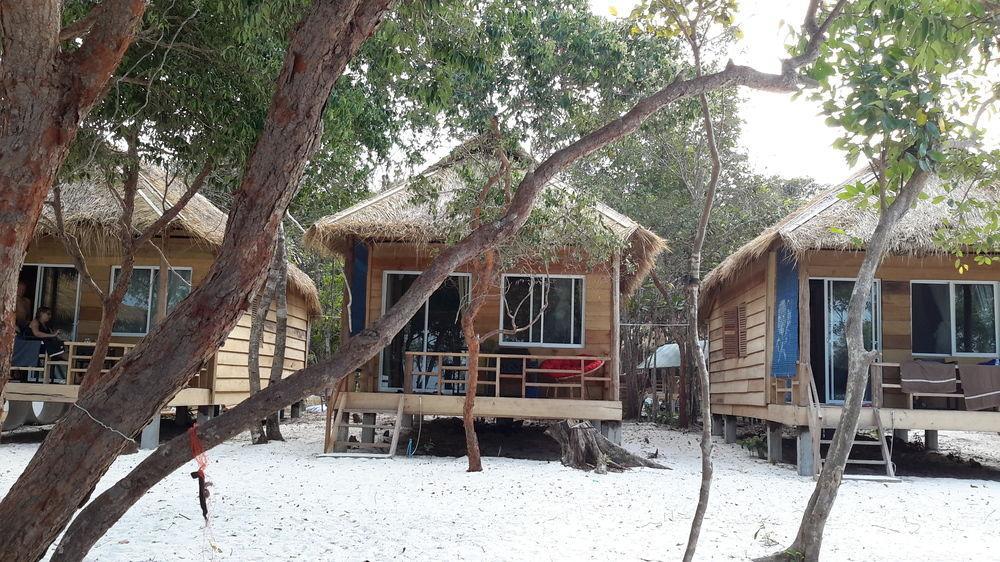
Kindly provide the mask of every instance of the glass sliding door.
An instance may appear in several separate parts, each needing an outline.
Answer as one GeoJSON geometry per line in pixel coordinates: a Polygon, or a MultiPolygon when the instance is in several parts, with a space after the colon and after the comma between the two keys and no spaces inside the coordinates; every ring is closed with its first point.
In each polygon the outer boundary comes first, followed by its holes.
{"type": "Polygon", "coordinates": [[[50,265],[24,265],[18,279],[26,284],[26,296],[32,300],[31,312],[32,316],[41,307],[48,307],[52,312],[52,318],[48,325],[54,330],[62,330],[65,340],[76,339],[78,317],[77,313],[79,301],[79,274],[73,266],[50,265]]]}
{"type": "MultiPolygon", "coordinates": [[[[463,352],[466,348],[460,325],[460,309],[469,292],[468,275],[453,275],[438,288],[382,352],[380,379],[380,391],[401,391],[403,387],[405,352],[463,352]]],[[[411,359],[411,371],[434,374],[414,375],[412,392],[437,392],[441,370],[436,358],[418,356],[411,359]]],[[[383,312],[398,302],[419,275],[408,272],[385,272],[383,279],[383,312]]],[[[464,391],[457,385],[449,385],[442,390],[452,393],[464,391]]],[[[449,359],[448,366],[463,365],[462,361],[449,359]]],[[[464,378],[464,373],[458,372],[456,378],[464,378]]]]}
{"type": "MultiPolygon", "coordinates": [[[[846,335],[849,303],[854,286],[854,280],[825,279],[824,282],[826,342],[826,401],[833,404],[844,403],[849,369],[846,335]]],[[[869,351],[879,347],[879,285],[877,281],[873,288],[873,298],[869,297],[865,312],[863,328],[865,347],[869,351]]],[[[866,389],[866,400],[869,393],[866,389]]]]}

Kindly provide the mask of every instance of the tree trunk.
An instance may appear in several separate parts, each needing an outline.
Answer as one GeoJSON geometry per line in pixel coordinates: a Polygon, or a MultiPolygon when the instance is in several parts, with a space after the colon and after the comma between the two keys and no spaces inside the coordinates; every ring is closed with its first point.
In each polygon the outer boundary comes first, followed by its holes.
{"type": "MultiPolygon", "coordinates": [[[[249,387],[251,395],[261,391],[260,351],[264,340],[264,335],[267,316],[276,291],[281,273],[281,265],[278,261],[279,251],[276,251],[264,286],[253,302],[251,309],[251,328],[249,338],[248,369],[249,387]]],[[[251,440],[253,444],[267,444],[268,438],[264,431],[262,424],[258,422],[250,425],[251,440]]],[[[276,249],[280,244],[276,240],[276,249]]],[[[283,246],[279,247],[283,250],[283,246]]]]}
{"type": "Polygon", "coordinates": [[[45,0],[33,2],[5,2],[0,13],[0,52],[0,99],[4,100],[0,115],[0,270],[7,274],[0,276],[0,404],[4,401],[5,386],[10,374],[10,361],[16,329],[14,320],[17,280],[44,201],[81,123],[102,95],[132,40],[146,6],[144,0],[106,0],[91,9],[96,21],[73,52],[60,52],[61,1],[45,0]]]}
{"type": "Polygon", "coordinates": [[[684,335],[684,340],[678,342],[680,361],[678,387],[678,403],[679,407],[678,418],[678,425],[682,428],[686,428],[690,427],[690,394],[691,382],[690,371],[695,362],[695,359],[688,343],[690,339],[688,335],[689,328],[684,335]]]}
{"type": "Polygon", "coordinates": [[[875,353],[866,351],[863,329],[864,311],[873,287],[875,274],[885,255],[890,242],[893,229],[915,203],[926,185],[929,174],[918,169],[905,184],[891,205],[883,211],[866,247],[865,257],[859,270],[849,303],[846,331],[849,369],[845,400],[839,422],[816,485],[804,512],[796,538],[791,547],[772,558],[817,561],[821,550],[824,528],[837,496],[841,481],[857,430],[862,403],[868,382],[870,367],[875,358],[875,353]]]}
{"type": "MultiPolygon", "coordinates": [[[[275,288],[276,313],[275,341],[269,380],[269,385],[277,382],[283,377],[284,371],[287,331],[287,319],[288,315],[287,302],[287,275],[288,265],[285,244],[284,226],[279,226],[275,263],[277,267],[278,276],[275,288]]],[[[268,416],[265,421],[265,435],[268,441],[284,441],[280,428],[279,412],[275,411],[268,416]]],[[[294,415],[295,409],[293,404],[293,418],[298,417],[294,415]]]]}
{"type": "Polygon", "coordinates": [[[468,460],[468,472],[482,472],[482,466],[481,457],[477,435],[475,431],[473,410],[474,410],[476,390],[478,386],[478,371],[480,342],[475,327],[475,314],[462,314],[461,325],[468,349],[468,363],[466,391],[463,406],[463,422],[468,460]]]}
{"type": "MultiPolygon", "coordinates": [[[[120,363],[71,409],[40,446],[31,462],[0,504],[0,552],[13,559],[39,559],[96,485],[127,440],[121,436],[135,434],[157,413],[215,351],[247,308],[248,296],[257,290],[271,261],[277,227],[300,182],[306,164],[322,133],[322,114],[333,86],[348,62],[387,12],[389,1],[357,2],[317,0],[295,29],[264,126],[234,198],[224,241],[204,281],[120,363]],[[75,467],[72,471],[58,471],[63,466],[75,467]]],[[[16,210],[24,214],[27,205],[16,210]]]]}
{"type": "Polygon", "coordinates": [[[564,466],[585,470],[593,468],[600,473],[606,472],[609,464],[614,468],[622,469],[643,467],[661,469],[668,469],[668,467],[630,452],[608,440],[589,422],[573,422],[565,420],[551,424],[544,433],[559,443],[562,451],[561,461],[564,466]]]}
{"type": "Polygon", "coordinates": [[[692,522],[687,545],[683,560],[687,562],[693,560],[709,500],[713,471],[711,456],[712,450],[712,427],[710,389],[710,377],[704,352],[700,344],[699,331],[699,307],[702,252],[708,228],[721,169],[721,164],[707,97],[703,93],[699,98],[701,112],[711,163],[710,179],[705,191],[704,207],[694,235],[689,265],[687,316],[687,339],[693,355],[701,392],[701,403],[702,431],[701,440],[702,474],[697,506],[692,522]]]}

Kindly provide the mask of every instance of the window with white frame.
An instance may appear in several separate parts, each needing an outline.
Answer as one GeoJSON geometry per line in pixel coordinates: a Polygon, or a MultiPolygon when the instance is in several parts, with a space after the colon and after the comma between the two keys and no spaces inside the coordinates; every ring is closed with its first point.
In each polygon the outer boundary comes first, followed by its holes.
{"type": "MultiPolygon", "coordinates": [[[[128,287],[118,311],[113,329],[114,335],[145,335],[150,329],[159,297],[159,267],[137,266],[133,271],[128,287]]],[[[191,268],[171,268],[168,283],[167,311],[169,311],[190,293],[192,274],[191,268]]],[[[112,270],[111,288],[114,287],[120,274],[120,267],[116,266],[112,270]]]]}
{"type": "Polygon", "coordinates": [[[584,294],[584,278],[579,276],[505,275],[502,282],[501,317],[501,345],[527,345],[543,347],[579,347],[583,346],[584,322],[583,314],[584,294]]]}
{"type": "Polygon", "coordinates": [[[911,283],[911,316],[912,352],[917,355],[969,355],[990,356],[998,354],[997,316],[997,283],[983,282],[915,282],[911,283]]]}

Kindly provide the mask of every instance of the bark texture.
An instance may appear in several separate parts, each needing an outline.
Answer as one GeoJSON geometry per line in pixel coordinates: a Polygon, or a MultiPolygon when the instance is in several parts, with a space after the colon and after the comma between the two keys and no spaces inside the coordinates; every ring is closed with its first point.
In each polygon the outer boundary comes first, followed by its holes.
{"type": "Polygon", "coordinates": [[[796,538],[792,546],[771,558],[815,561],[819,559],[825,525],[833,507],[857,430],[862,404],[869,378],[871,363],[876,359],[876,353],[865,350],[863,327],[864,311],[873,287],[875,274],[885,255],[895,226],[915,204],[929,177],[927,172],[917,170],[904,185],[895,199],[881,214],[877,225],[865,247],[865,257],[859,270],[848,306],[846,336],[849,368],[845,399],[840,420],[812,495],[804,512],[796,538]]]}
{"type": "MultiPolygon", "coordinates": [[[[260,351],[263,343],[266,320],[278,283],[280,273],[279,252],[276,251],[264,286],[254,300],[251,306],[251,328],[249,336],[248,369],[249,389],[251,395],[261,391],[260,351]]],[[[261,422],[250,424],[251,441],[255,444],[265,444],[268,440],[261,422]]],[[[275,245],[278,249],[278,241],[276,240],[275,245]]]]}
{"type": "MultiPolygon", "coordinates": [[[[785,65],[781,74],[764,73],[748,67],[729,64],[723,71],[692,79],[675,81],[640,102],[624,115],[557,151],[522,179],[503,218],[474,229],[462,242],[441,251],[398,302],[370,326],[346,341],[338,352],[327,360],[299,371],[254,395],[232,409],[196,428],[198,435],[207,450],[240,432],[252,421],[313,394],[319,394],[378,353],[409,320],[428,297],[458,267],[513,236],[525,223],[538,193],[546,184],[575,161],[634,131],[653,113],[674,102],[723,87],[741,85],[770,91],[791,92],[797,89],[801,81],[792,66],[785,65]]],[[[192,457],[187,438],[178,438],[164,444],[126,476],[87,506],[64,535],[55,559],[77,560],[152,486],[192,457]]],[[[193,295],[184,301],[187,306],[203,306],[206,314],[225,299],[193,299],[193,295]]],[[[299,104],[285,102],[280,105],[290,112],[299,111],[299,104]]],[[[287,147],[268,144],[266,148],[282,153],[287,147]]],[[[247,223],[266,224],[258,217],[247,217],[247,223]]],[[[237,198],[237,205],[253,198],[253,194],[237,198]]],[[[287,81],[286,70],[279,81],[279,87],[287,81]]],[[[257,275],[261,275],[265,264],[259,264],[257,275]]],[[[4,515],[4,506],[0,504],[0,516],[4,515]]],[[[201,329],[216,330],[209,325],[201,329]]],[[[232,213],[230,231],[235,218],[232,213]]],[[[256,151],[264,150],[259,143],[256,151]]]]}
{"type": "MultiPolygon", "coordinates": [[[[269,378],[269,385],[277,382],[283,378],[286,346],[288,310],[287,305],[287,279],[288,265],[285,244],[284,226],[279,226],[275,260],[278,272],[275,290],[276,314],[275,341],[269,378]]],[[[270,441],[284,441],[280,428],[280,420],[278,411],[274,411],[265,419],[265,437],[270,441]]],[[[292,418],[298,417],[295,413],[293,404],[292,418]]]]}
{"type": "Polygon", "coordinates": [[[561,448],[561,461],[564,466],[585,470],[593,469],[599,473],[606,473],[609,468],[620,469],[644,467],[648,468],[665,469],[669,468],[652,460],[636,455],[609,441],[589,422],[562,421],[550,425],[544,433],[559,443],[561,448]]]}
{"type": "Polygon", "coordinates": [[[145,10],[144,0],[106,0],[92,8],[93,25],[89,26],[78,48],[70,52],[63,51],[60,44],[61,0],[24,0],[4,2],[0,14],[0,98],[4,101],[0,113],[0,271],[14,273],[0,276],[0,404],[9,375],[15,330],[14,315],[17,278],[46,196],[83,120],[103,94],[132,39],[145,10]]]}
{"type": "Polygon", "coordinates": [[[322,113],[333,86],[347,64],[386,13],[389,2],[317,0],[294,31],[263,130],[251,154],[243,178],[235,194],[224,241],[215,263],[199,286],[121,362],[72,408],[62,422],[55,427],[0,505],[0,550],[4,557],[30,561],[41,557],[94,487],[126,442],[122,435],[134,435],[174,395],[222,343],[248,304],[248,296],[257,290],[271,261],[275,232],[322,132],[322,113]],[[62,465],[75,467],[54,482],[51,477],[62,465]]]}
{"type": "Polygon", "coordinates": [[[703,210],[693,238],[689,267],[687,314],[688,318],[687,345],[693,357],[698,378],[701,397],[700,404],[702,422],[701,449],[702,471],[698,502],[692,522],[683,560],[687,562],[693,560],[709,500],[713,473],[712,452],[712,426],[710,388],[710,376],[704,351],[700,344],[699,329],[699,308],[702,253],[710,219],[721,169],[721,164],[707,97],[703,94],[698,97],[711,164],[710,178],[705,190],[703,210]]]}

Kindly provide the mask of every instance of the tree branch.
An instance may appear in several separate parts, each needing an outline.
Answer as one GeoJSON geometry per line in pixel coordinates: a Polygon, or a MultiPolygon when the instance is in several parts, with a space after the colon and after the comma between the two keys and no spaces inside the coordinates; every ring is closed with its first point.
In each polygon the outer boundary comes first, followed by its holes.
{"type": "MultiPolygon", "coordinates": [[[[140,247],[150,240],[178,216],[186,205],[198,192],[204,184],[214,167],[213,161],[210,157],[202,167],[199,173],[191,183],[181,197],[168,209],[164,210],[160,216],[151,224],[142,231],[140,235],[136,238],[135,246],[140,247]]],[[[166,188],[163,195],[166,199],[166,188]]]]}
{"type": "Polygon", "coordinates": [[[77,238],[68,232],[65,225],[61,196],[61,185],[57,183],[53,185],[51,206],[54,211],[57,234],[67,252],[73,261],[76,268],[80,275],[87,284],[99,297],[103,301],[105,297],[105,293],[89,271],[87,264],[77,238]]]}

